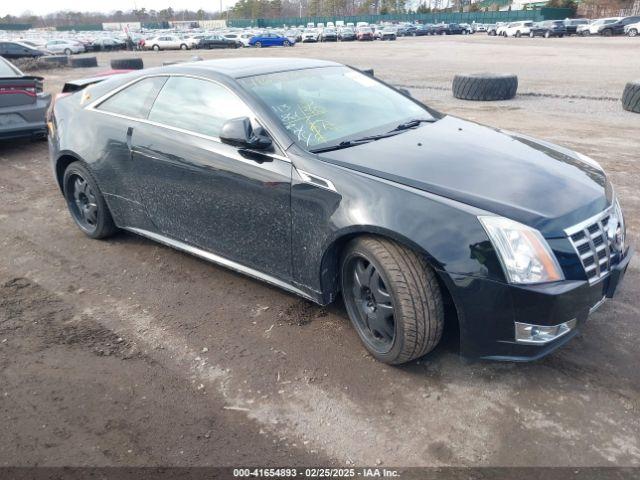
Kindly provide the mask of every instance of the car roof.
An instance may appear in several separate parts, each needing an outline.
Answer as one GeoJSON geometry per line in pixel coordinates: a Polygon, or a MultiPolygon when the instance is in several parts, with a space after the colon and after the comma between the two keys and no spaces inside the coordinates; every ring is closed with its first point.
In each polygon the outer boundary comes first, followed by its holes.
{"type": "MultiPolygon", "coordinates": [[[[221,74],[234,78],[239,78],[257,75],[287,71],[334,66],[342,66],[341,64],[329,61],[312,59],[292,58],[258,58],[241,58],[219,59],[201,61],[187,64],[190,70],[197,69],[203,71],[215,72],[221,74]]],[[[180,70],[180,64],[172,66],[171,71],[175,72],[180,70]]]]}

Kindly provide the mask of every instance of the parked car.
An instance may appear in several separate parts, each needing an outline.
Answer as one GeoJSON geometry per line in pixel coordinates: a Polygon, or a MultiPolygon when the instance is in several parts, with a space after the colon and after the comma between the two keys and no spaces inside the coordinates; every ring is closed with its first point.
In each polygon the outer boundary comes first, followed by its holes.
{"type": "Polygon", "coordinates": [[[497,23],[496,24],[495,35],[500,36],[506,36],[506,29],[509,25],[507,23],[503,23],[499,22],[497,23]]]}
{"type": "Polygon", "coordinates": [[[91,49],[94,51],[110,51],[119,50],[125,48],[125,43],[108,37],[102,37],[94,40],[91,44],[91,49]]]}
{"type": "Polygon", "coordinates": [[[356,39],[359,41],[370,41],[374,40],[374,33],[371,27],[367,26],[362,26],[357,28],[356,33],[356,39]]]}
{"type": "Polygon", "coordinates": [[[578,34],[578,27],[582,26],[583,28],[590,23],[588,19],[569,19],[564,21],[566,29],[566,35],[571,36],[569,35],[574,35],[578,34]]]}
{"type": "Polygon", "coordinates": [[[497,34],[497,30],[498,26],[495,24],[487,24],[486,27],[486,31],[487,35],[492,36],[496,36],[497,34]]]}
{"type": "Polygon", "coordinates": [[[155,51],[176,49],[187,50],[190,48],[188,42],[181,38],[176,35],[160,35],[145,41],[144,48],[147,49],[155,50],[155,51]]]}
{"type": "Polygon", "coordinates": [[[249,42],[251,38],[253,35],[249,33],[228,33],[224,35],[224,37],[229,39],[241,42],[245,48],[246,47],[249,46],[249,42]]]}
{"type": "Polygon", "coordinates": [[[29,58],[38,58],[45,55],[46,53],[22,42],[18,42],[0,41],[0,56],[8,59],[29,58]]]}
{"type": "Polygon", "coordinates": [[[428,24],[417,25],[415,32],[415,36],[423,36],[430,35],[432,32],[432,25],[428,24]]]}
{"type": "Polygon", "coordinates": [[[209,34],[195,34],[191,35],[185,35],[180,38],[187,43],[189,49],[193,49],[200,48],[200,44],[202,40],[209,37],[209,34]]]}
{"type": "Polygon", "coordinates": [[[207,49],[226,48],[240,48],[244,46],[242,42],[238,40],[234,39],[230,39],[225,37],[221,35],[210,35],[201,39],[198,44],[198,48],[207,49]]]}
{"type": "Polygon", "coordinates": [[[49,40],[45,46],[46,50],[54,54],[61,54],[68,55],[81,53],[85,52],[84,46],[80,43],[68,40],[49,40]]]}
{"type": "Polygon", "coordinates": [[[598,28],[598,34],[605,36],[623,35],[625,26],[633,24],[640,22],[640,16],[629,16],[620,19],[616,22],[605,24],[599,27],[598,28]]]}
{"type": "Polygon", "coordinates": [[[487,25],[477,23],[472,25],[475,32],[487,32],[487,25]]]}
{"type": "Polygon", "coordinates": [[[319,39],[320,31],[314,28],[306,28],[302,33],[302,41],[303,43],[307,43],[311,42],[314,43],[319,41],[319,39]]]}
{"type": "Polygon", "coordinates": [[[51,95],[43,92],[43,78],[38,76],[29,76],[24,74],[8,60],[0,57],[0,139],[9,139],[21,137],[45,137],[47,132],[45,116],[51,101],[51,95]]]}
{"type": "Polygon", "coordinates": [[[336,29],[333,27],[326,27],[322,29],[319,39],[320,42],[337,42],[338,37],[336,29]]]}
{"type": "Polygon", "coordinates": [[[435,25],[434,32],[435,35],[459,35],[464,33],[464,29],[460,25],[456,23],[451,23],[447,24],[443,24],[435,25]]]}
{"type": "Polygon", "coordinates": [[[459,23],[460,27],[462,30],[462,34],[472,34],[474,33],[474,29],[473,28],[470,24],[466,23],[459,23]]]}
{"type": "Polygon", "coordinates": [[[442,114],[370,76],[333,62],[291,58],[237,58],[206,61],[171,68],[140,70],[93,85],[90,102],[78,102],[78,92],[57,100],[53,108],[49,151],[53,172],[75,223],[90,239],[106,238],[124,229],[265,281],[325,306],[341,296],[355,330],[370,353],[380,361],[398,365],[424,355],[439,343],[446,321],[459,332],[460,351],[464,356],[511,360],[534,360],[562,346],[579,332],[592,312],[616,293],[631,259],[622,211],[609,178],[595,160],[551,143],[442,114]]]}
{"type": "Polygon", "coordinates": [[[624,31],[625,35],[627,35],[631,37],[637,37],[640,32],[640,22],[636,23],[627,25],[624,27],[624,31]]]}
{"type": "Polygon", "coordinates": [[[531,28],[535,23],[531,21],[520,21],[518,22],[514,22],[509,24],[505,30],[505,36],[510,37],[516,37],[518,38],[524,35],[529,35],[531,28]]]}
{"type": "Polygon", "coordinates": [[[550,20],[548,21],[539,22],[531,26],[529,36],[532,38],[538,36],[542,36],[546,38],[554,37],[558,37],[562,38],[566,33],[566,29],[564,21],[558,20],[550,20]]]}
{"type": "Polygon", "coordinates": [[[282,46],[287,47],[294,46],[295,42],[281,35],[273,33],[262,33],[264,34],[257,35],[251,38],[249,42],[249,46],[258,48],[276,46],[282,46]]]}
{"type": "Polygon", "coordinates": [[[622,17],[611,17],[607,18],[597,19],[591,22],[586,30],[581,30],[581,35],[585,36],[592,35],[597,35],[599,32],[599,28],[605,25],[613,24],[618,21],[622,17]]]}
{"type": "Polygon", "coordinates": [[[353,28],[351,27],[343,27],[338,29],[338,40],[341,41],[351,41],[356,40],[356,34],[353,28]]]}
{"type": "Polygon", "coordinates": [[[396,28],[389,26],[387,26],[376,32],[376,37],[380,40],[396,40],[397,38],[397,33],[396,28]]]}

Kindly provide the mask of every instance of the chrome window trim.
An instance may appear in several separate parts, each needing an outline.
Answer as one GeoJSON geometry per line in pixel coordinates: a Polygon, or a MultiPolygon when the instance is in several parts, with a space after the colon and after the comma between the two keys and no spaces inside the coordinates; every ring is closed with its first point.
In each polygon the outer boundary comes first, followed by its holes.
{"type": "Polygon", "coordinates": [[[316,300],[310,295],[289,283],[257,270],[213,253],[163,235],[134,227],[124,227],[124,229],[147,238],[168,246],[185,252],[246,275],[272,285],[276,286],[307,299],[316,302],[316,300]]]}
{"type": "Polygon", "coordinates": [[[228,91],[244,104],[258,124],[267,131],[283,155],[260,152],[276,159],[291,163],[291,161],[286,155],[286,151],[278,141],[266,128],[263,122],[248,104],[227,86],[215,80],[200,76],[188,74],[176,73],[159,73],[138,77],[105,94],[83,107],[87,110],[117,117],[150,125],[164,128],[223,144],[219,137],[211,136],[173,126],[158,122],[152,121],[147,118],[138,118],[98,109],[97,107],[102,103],[123,90],[142,80],[158,77],[184,77],[207,81],[222,87],[228,91]]]}

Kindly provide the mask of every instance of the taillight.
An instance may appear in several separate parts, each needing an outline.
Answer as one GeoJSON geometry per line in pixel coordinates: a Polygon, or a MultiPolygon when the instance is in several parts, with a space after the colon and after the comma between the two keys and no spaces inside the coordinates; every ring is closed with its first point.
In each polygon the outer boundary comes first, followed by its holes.
{"type": "Polygon", "coordinates": [[[0,85],[0,94],[25,94],[34,97],[37,95],[38,91],[36,85],[32,86],[18,85],[0,85]]]}

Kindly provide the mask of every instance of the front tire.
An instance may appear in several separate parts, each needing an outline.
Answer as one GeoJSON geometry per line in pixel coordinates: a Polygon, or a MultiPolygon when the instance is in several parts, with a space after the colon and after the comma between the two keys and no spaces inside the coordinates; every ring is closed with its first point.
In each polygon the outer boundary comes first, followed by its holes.
{"type": "Polygon", "coordinates": [[[71,49],[67,48],[64,50],[64,54],[68,56],[72,55],[72,53],[71,49]]]}
{"type": "Polygon", "coordinates": [[[390,240],[368,236],[357,238],[349,244],[342,258],[341,284],[344,301],[348,314],[366,349],[379,361],[390,364],[402,364],[423,356],[435,347],[441,339],[444,322],[444,312],[441,292],[435,274],[420,255],[390,240]]]}
{"type": "Polygon", "coordinates": [[[80,229],[90,238],[99,239],[106,238],[112,235],[118,230],[102,194],[94,177],[85,165],[80,162],[73,162],[66,169],[63,178],[63,191],[71,216],[80,229]]]}

